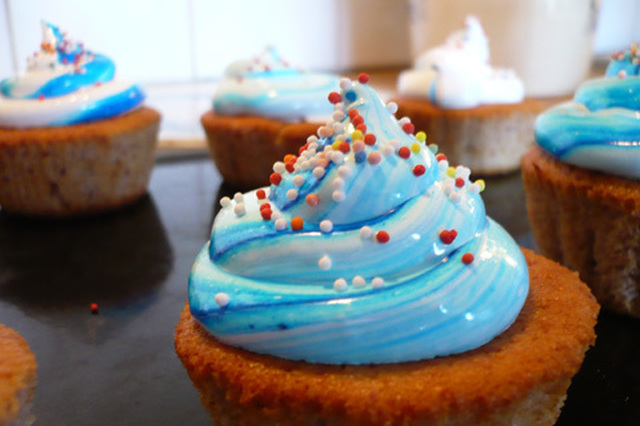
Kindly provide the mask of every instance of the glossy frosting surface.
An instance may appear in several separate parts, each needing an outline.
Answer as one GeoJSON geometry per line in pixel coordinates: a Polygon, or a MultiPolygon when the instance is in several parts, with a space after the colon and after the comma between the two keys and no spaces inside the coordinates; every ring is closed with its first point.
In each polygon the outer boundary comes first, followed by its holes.
{"type": "Polygon", "coordinates": [[[604,77],[585,82],[578,88],[573,101],[558,105],[543,113],[537,120],[535,133],[538,144],[547,151],[564,162],[589,169],[640,180],[640,54],[637,44],[633,44],[627,52],[614,53],[604,77]]]}
{"type": "Polygon", "coordinates": [[[479,20],[470,15],[466,20],[464,29],[453,34],[448,38],[445,44],[426,51],[416,60],[415,69],[402,72],[399,77],[398,89],[401,94],[426,98],[433,104],[446,109],[456,109],[471,108],[483,104],[517,103],[524,99],[524,86],[512,70],[492,68],[489,64],[489,45],[479,20]]]}
{"type": "Polygon", "coordinates": [[[144,92],[135,84],[114,80],[115,64],[108,57],[85,50],[83,45],[70,39],[56,27],[48,23],[43,23],[43,40],[40,51],[35,52],[28,60],[27,73],[0,81],[0,126],[19,128],[61,126],[92,121],[120,115],[132,110],[141,105],[145,97],[144,92]]]}
{"type": "Polygon", "coordinates": [[[395,105],[385,105],[368,83],[341,81],[342,92],[336,102],[333,123],[319,128],[317,136],[311,136],[301,153],[275,164],[270,186],[220,201],[223,207],[215,220],[211,237],[197,258],[190,277],[189,298],[192,315],[219,340],[253,351],[290,359],[333,364],[391,363],[430,358],[466,351],[482,345],[506,329],[516,318],[528,293],[528,272],[522,253],[510,236],[496,223],[487,217],[480,194],[483,182],[469,182],[469,169],[459,166],[453,169],[441,153],[436,157],[420,133],[415,135],[408,118],[398,120],[392,115],[395,105]]]}
{"type": "Polygon", "coordinates": [[[326,120],[334,111],[326,101],[326,94],[338,88],[339,77],[331,74],[304,71],[293,67],[281,57],[274,47],[268,47],[262,54],[252,59],[236,61],[227,67],[224,78],[218,86],[214,99],[214,109],[217,114],[226,115],[254,115],[291,122],[305,120],[326,120]]]}

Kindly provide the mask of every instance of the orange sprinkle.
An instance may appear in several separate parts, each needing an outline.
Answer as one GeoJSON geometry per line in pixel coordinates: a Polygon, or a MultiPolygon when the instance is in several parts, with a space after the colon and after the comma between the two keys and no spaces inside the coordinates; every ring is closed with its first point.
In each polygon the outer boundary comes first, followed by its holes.
{"type": "Polygon", "coordinates": [[[303,219],[299,217],[294,217],[291,221],[291,228],[295,231],[301,230],[303,226],[303,219]]]}

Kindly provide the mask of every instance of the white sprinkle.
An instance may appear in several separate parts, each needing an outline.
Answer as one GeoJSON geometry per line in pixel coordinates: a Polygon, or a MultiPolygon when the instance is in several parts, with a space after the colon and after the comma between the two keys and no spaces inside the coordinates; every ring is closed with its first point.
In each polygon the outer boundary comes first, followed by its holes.
{"type": "Polygon", "coordinates": [[[355,288],[363,288],[366,284],[366,283],[365,279],[361,276],[357,275],[352,279],[352,283],[355,288]]]}
{"type": "Polygon", "coordinates": [[[345,184],[344,180],[338,177],[339,178],[335,178],[332,183],[334,189],[340,189],[344,187],[345,185],[345,184]]]}
{"type": "Polygon", "coordinates": [[[438,162],[438,166],[441,171],[444,171],[448,169],[449,168],[449,164],[448,160],[443,159],[438,162]]]}
{"type": "Polygon", "coordinates": [[[245,204],[242,202],[238,203],[237,203],[234,208],[234,213],[239,216],[241,216],[245,214],[246,213],[245,204]]]}
{"type": "Polygon", "coordinates": [[[343,111],[345,109],[345,105],[344,102],[340,102],[336,104],[335,103],[334,110],[337,111],[343,111]]]}
{"type": "Polygon", "coordinates": [[[215,295],[214,299],[216,303],[219,307],[224,307],[228,305],[230,300],[230,299],[229,295],[223,292],[220,292],[215,295]]]}
{"type": "Polygon", "coordinates": [[[391,114],[395,114],[396,113],[398,109],[398,105],[394,102],[390,102],[386,105],[388,110],[391,114]]]}
{"type": "Polygon", "coordinates": [[[341,202],[345,200],[346,196],[344,192],[344,191],[339,190],[335,190],[332,195],[332,199],[336,202],[341,202]]]}
{"type": "Polygon", "coordinates": [[[307,143],[311,144],[316,143],[317,143],[318,139],[317,136],[313,135],[310,135],[307,139],[307,143]]]}
{"type": "Polygon", "coordinates": [[[388,157],[392,156],[395,152],[395,148],[390,144],[386,144],[382,149],[382,152],[384,156],[388,157]]]}
{"type": "Polygon", "coordinates": [[[345,279],[341,278],[335,280],[333,285],[334,289],[335,290],[341,292],[346,290],[347,288],[347,283],[345,279]]]}
{"type": "Polygon", "coordinates": [[[382,288],[384,286],[384,282],[383,278],[379,277],[375,277],[372,281],[372,287],[376,289],[382,288]]]}
{"type": "Polygon", "coordinates": [[[287,228],[287,224],[286,220],[282,218],[279,218],[275,221],[274,225],[277,231],[278,230],[283,230],[287,228]]]}
{"type": "Polygon", "coordinates": [[[234,199],[236,202],[237,203],[243,202],[244,198],[242,193],[240,192],[238,192],[234,194],[234,199]]]}
{"type": "Polygon", "coordinates": [[[343,165],[339,167],[337,171],[339,176],[344,179],[348,178],[351,174],[351,169],[345,165],[343,165]]]}
{"type": "Polygon", "coordinates": [[[442,184],[444,193],[447,195],[450,195],[454,190],[454,188],[455,184],[453,179],[447,178],[442,184]]]}
{"type": "Polygon", "coordinates": [[[334,132],[339,133],[344,131],[344,125],[340,122],[336,122],[334,123],[333,123],[332,127],[334,131],[334,132]]]}
{"type": "Polygon", "coordinates": [[[275,221],[281,218],[282,216],[281,212],[276,210],[277,211],[273,211],[271,215],[271,220],[275,221]]]}
{"type": "Polygon", "coordinates": [[[318,163],[318,160],[316,156],[313,156],[309,161],[310,165],[310,169],[312,169],[316,167],[318,163]]]}
{"type": "Polygon", "coordinates": [[[398,124],[399,124],[401,128],[404,124],[409,123],[411,122],[410,118],[405,116],[406,117],[402,117],[399,121],[398,119],[398,124]]]}
{"type": "Polygon", "coordinates": [[[346,114],[343,111],[337,110],[333,112],[333,119],[337,121],[341,121],[345,118],[346,114]]]}
{"type": "Polygon", "coordinates": [[[351,89],[352,85],[352,84],[351,80],[345,77],[346,78],[342,78],[339,83],[340,87],[343,91],[347,91],[351,89]]]}
{"type": "Polygon", "coordinates": [[[466,180],[467,179],[468,179],[471,173],[470,169],[466,167],[462,166],[458,166],[457,168],[456,166],[456,176],[466,180]]]}
{"type": "Polygon", "coordinates": [[[302,170],[302,167],[300,163],[296,162],[293,167],[294,168],[294,172],[298,172],[302,170]]]}
{"type": "Polygon", "coordinates": [[[308,151],[309,151],[313,152],[315,155],[315,152],[318,146],[317,142],[311,142],[310,144],[309,142],[308,151]]]}
{"type": "Polygon", "coordinates": [[[481,188],[480,185],[476,183],[469,184],[468,191],[473,194],[477,194],[479,193],[481,188]]]}
{"type": "Polygon", "coordinates": [[[229,197],[225,196],[220,199],[220,203],[221,207],[226,208],[230,207],[231,205],[231,200],[229,197]]]}
{"type": "Polygon", "coordinates": [[[393,139],[389,141],[388,144],[394,148],[394,149],[398,149],[400,145],[400,143],[397,139],[393,139]]]}
{"type": "Polygon", "coordinates": [[[281,174],[285,172],[286,169],[285,166],[284,162],[278,161],[274,163],[273,167],[273,171],[281,174]]]}
{"type": "Polygon", "coordinates": [[[328,126],[320,126],[318,130],[318,136],[322,138],[326,138],[331,137],[334,133],[334,129],[328,126]]]}
{"type": "Polygon", "coordinates": [[[331,159],[335,164],[339,164],[343,162],[344,160],[344,154],[340,151],[333,151],[331,154],[331,159]]]}
{"type": "Polygon", "coordinates": [[[292,201],[297,199],[298,197],[298,191],[295,189],[289,189],[286,194],[287,199],[291,200],[292,201]]]}
{"type": "Polygon", "coordinates": [[[328,152],[329,151],[333,152],[333,149],[331,145],[325,145],[324,148],[324,152],[328,152]]]}
{"type": "MultiPolygon", "coordinates": [[[[311,168],[311,162],[308,160],[306,160],[301,163],[301,169],[303,170],[307,170],[311,168]]],[[[299,175],[295,177],[303,177],[299,175]]],[[[294,183],[295,185],[295,182],[294,183]]]]}
{"type": "Polygon", "coordinates": [[[321,221],[319,225],[322,232],[327,233],[331,232],[333,229],[333,224],[330,220],[324,219],[326,220],[321,221]]]}
{"type": "Polygon", "coordinates": [[[318,264],[321,270],[327,270],[331,268],[332,264],[331,260],[326,254],[319,259],[318,264]]]}
{"type": "MultiPolygon", "coordinates": [[[[300,187],[304,184],[305,180],[304,176],[300,175],[296,175],[293,179],[293,183],[295,186],[300,187]]],[[[297,199],[297,195],[296,193],[296,197],[297,199]]],[[[303,168],[304,170],[304,165],[303,168]]]]}
{"type": "Polygon", "coordinates": [[[324,175],[325,173],[325,169],[321,167],[318,166],[313,169],[313,174],[317,179],[321,179],[324,175]]]}
{"type": "Polygon", "coordinates": [[[347,136],[343,133],[340,134],[335,137],[336,142],[337,141],[342,142],[346,141],[347,136]]]}
{"type": "Polygon", "coordinates": [[[458,203],[461,201],[461,194],[458,192],[452,192],[449,196],[450,201],[457,204],[458,203]]]}
{"type": "Polygon", "coordinates": [[[372,238],[373,234],[373,230],[368,226],[363,226],[360,230],[360,237],[363,239],[368,239],[372,238]]]}

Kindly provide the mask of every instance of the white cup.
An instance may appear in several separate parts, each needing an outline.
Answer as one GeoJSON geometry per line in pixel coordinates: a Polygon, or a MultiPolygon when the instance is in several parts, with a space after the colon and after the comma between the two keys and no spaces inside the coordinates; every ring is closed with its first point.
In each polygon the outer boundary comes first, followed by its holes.
{"type": "Polygon", "coordinates": [[[526,96],[543,97],[570,95],[587,76],[591,67],[593,41],[600,0],[410,0],[411,12],[411,31],[412,53],[414,58],[429,48],[442,44],[448,35],[463,27],[466,16],[472,14],[478,17],[489,40],[491,66],[512,68],[524,82],[526,96]]]}

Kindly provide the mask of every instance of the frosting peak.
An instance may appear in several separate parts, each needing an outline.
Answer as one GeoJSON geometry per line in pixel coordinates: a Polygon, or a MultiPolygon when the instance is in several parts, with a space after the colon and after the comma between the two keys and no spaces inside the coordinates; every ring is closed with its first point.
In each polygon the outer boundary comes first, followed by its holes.
{"type": "Polygon", "coordinates": [[[189,299],[192,315],[217,338],[226,343],[285,358],[324,363],[390,363],[429,358],[465,351],[482,345],[507,328],[516,319],[528,290],[528,272],[520,249],[500,226],[486,217],[480,193],[484,183],[469,181],[470,169],[460,166],[452,167],[435,146],[426,146],[424,132],[415,133],[409,118],[395,119],[396,104],[385,104],[367,83],[368,77],[362,74],[358,82],[342,79],[339,92],[328,95],[334,106],[333,118],[312,135],[298,153],[275,163],[270,187],[221,199],[222,208],[215,220],[210,241],[199,254],[190,277],[189,299]]]}
{"type": "Polygon", "coordinates": [[[494,69],[489,64],[489,42],[478,19],[472,15],[465,19],[465,28],[450,35],[444,45],[429,50],[416,59],[415,69],[400,73],[398,85],[400,93],[412,96],[426,97],[435,105],[449,109],[471,108],[483,104],[513,103],[520,102],[524,97],[524,86],[511,69],[494,69]]]}
{"type": "Polygon", "coordinates": [[[43,39],[39,50],[27,59],[27,69],[25,74],[0,81],[0,127],[41,127],[67,125],[107,118],[128,112],[141,104],[146,96],[138,86],[113,80],[115,73],[115,64],[108,57],[85,50],[84,45],[71,39],[57,27],[47,22],[43,22],[43,39]]]}

